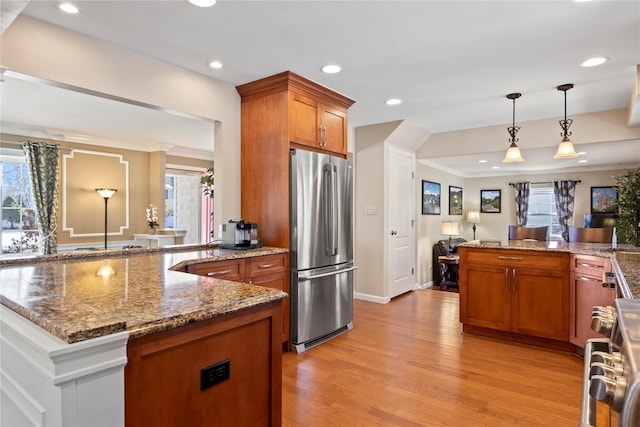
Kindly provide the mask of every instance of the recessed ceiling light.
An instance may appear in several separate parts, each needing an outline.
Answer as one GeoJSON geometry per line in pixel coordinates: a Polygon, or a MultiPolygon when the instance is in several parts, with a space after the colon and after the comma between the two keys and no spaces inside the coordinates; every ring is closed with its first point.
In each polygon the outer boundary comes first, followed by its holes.
{"type": "Polygon", "coordinates": [[[75,14],[79,12],[79,10],[76,6],[71,3],[67,2],[63,2],[65,3],[60,3],[58,6],[59,9],[64,12],[70,14],[75,14]]]}
{"type": "Polygon", "coordinates": [[[498,169],[501,167],[499,166],[492,166],[492,169],[498,169]]]}
{"type": "Polygon", "coordinates": [[[322,66],[321,71],[328,74],[333,74],[337,73],[341,71],[341,67],[339,65],[331,64],[331,65],[322,66]]]}
{"type": "Polygon", "coordinates": [[[489,160],[481,159],[483,160],[479,160],[478,163],[487,163],[488,161],[489,160]]]}
{"type": "Polygon", "coordinates": [[[385,101],[386,105],[388,105],[393,106],[398,105],[402,103],[402,100],[396,98],[392,98],[385,101]]]}
{"type": "Polygon", "coordinates": [[[577,163],[586,163],[589,161],[586,159],[582,159],[577,161],[579,162],[577,163]]]}
{"type": "Polygon", "coordinates": [[[600,65],[604,63],[608,60],[606,57],[594,57],[586,60],[580,64],[583,67],[592,67],[600,65]]]}
{"type": "Polygon", "coordinates": [[[211,68],[217,69],[221,69],[223,66],[224,65],[220,62],[216,60],[212,61],[208,64],[211,68]]]}
{"type": "Polygon", "coordinates": [[[583,151],[579,151],[581,152],[577,152],[578,157],[579,156],[582,156],[587,154],[587,152],[583,151]]]}
{"type": "Polygon", "coordinates": [[[216,0],[186,0],[193,5],[200,7],[210,7],[216,4],[216,0]]]}

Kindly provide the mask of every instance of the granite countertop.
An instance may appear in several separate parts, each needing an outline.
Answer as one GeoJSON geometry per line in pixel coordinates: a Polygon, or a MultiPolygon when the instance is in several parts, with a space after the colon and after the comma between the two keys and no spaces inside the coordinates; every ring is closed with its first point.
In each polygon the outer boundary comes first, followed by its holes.
{"type": "Polygon", "coordinates": [[[563,252],[606,257],[612,258],[612,267],[618,278],[618,288],[621,295],[625,298],[631,298],[640,299],[640,248],[628,245],[614,245],[602,243],[590,243],[551,241],[542,242],[538,241],[512,240],[507,242],[493,241],[473,241],[461,243],[458,247],[464,247],[490,249],[522,250],[556,252],[563,252]]]}
{"type": "Polygon", "coordinates": [[[67,343],[73,343],[126,330],[132,338],[172,328],[287,297],[286,293],[274,289],[225,280],[204,277],[171,270],[186,267],[189,263],[242,258],[289,252],[285,249],[267,248],[242,251],[226,250],[211,246],[184,249],[123,251],[103,251],[101,256],[84,256],[75,253],[30,258],[30,263],[20,259],[0,263],[0,302],[67,343]]]}

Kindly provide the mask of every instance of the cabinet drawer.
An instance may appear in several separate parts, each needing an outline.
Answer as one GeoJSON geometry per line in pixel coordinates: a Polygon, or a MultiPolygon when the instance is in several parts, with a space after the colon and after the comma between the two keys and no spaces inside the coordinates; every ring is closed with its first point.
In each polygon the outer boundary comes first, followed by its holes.
{"type": "Polygon", "coordinates": [[[550,270],[567,269],[566,261],[568,254],[539,251],[541,252],[513,250],[497,250],[483,249],[473,250],[466,248],[462,249],[461,263],[465,262],[469,263],[487,265],[516,267],[525,267],[550,270]]]}
{"type": "Polygon", "coordinates": [[[249,258],[246,259],[246,277],[250,279],[251,278],[278,273],[285,273],[287,270],[287,254],[278,254],[276,255],[271,255],[249,258]]]}
{"type": "Polygon", "coordinates": [[[245,274],[245,262],[244,258],[239,260],[235,260],[211,262],[191,265],[188,268],[188,272],[191,273],[214,278],[233,280],[240,280],[244,278],[245,274]]]}
{"type": "Polygon", "coordinates": [[[570,270],[573,272],[578,272],[584,275],[588,275],[600,278],[602,278],[605,272],[611,272],[611,263],[609,258],[595,256],[576,254],[572,254],[570,260],[570,270]]]}

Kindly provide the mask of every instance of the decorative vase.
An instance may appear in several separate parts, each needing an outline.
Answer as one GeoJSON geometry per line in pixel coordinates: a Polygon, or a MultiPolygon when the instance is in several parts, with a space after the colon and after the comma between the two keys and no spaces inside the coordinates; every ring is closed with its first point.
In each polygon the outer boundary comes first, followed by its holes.
{"type": "Polygon", "coordinates": [[[155,235],[156,233],[156,228],[154,227],[150,227],[149,232],[150,235],[155,235]]]}

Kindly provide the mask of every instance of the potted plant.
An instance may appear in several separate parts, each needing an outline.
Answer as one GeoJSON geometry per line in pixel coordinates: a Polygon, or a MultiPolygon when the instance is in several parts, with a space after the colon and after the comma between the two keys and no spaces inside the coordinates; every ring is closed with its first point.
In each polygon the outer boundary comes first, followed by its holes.
{"type": "Polygon", "coordinates": [[[640,242],[640,168],[627,170],[626,174],[615,177],[618,188],[618,220],[616,232],[617,236],[617,242],[639,246],[640,242]]]}

